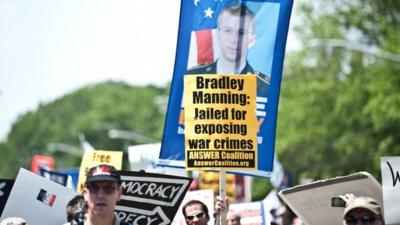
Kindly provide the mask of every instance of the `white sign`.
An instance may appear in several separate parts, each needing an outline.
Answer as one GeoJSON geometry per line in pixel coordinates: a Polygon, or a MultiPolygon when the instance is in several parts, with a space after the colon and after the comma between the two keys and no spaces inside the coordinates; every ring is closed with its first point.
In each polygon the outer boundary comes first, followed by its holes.
{"type": "Polygon", "coordinates": [[[4,209],[0,220],[9,217],[22,217],[30,224],[52,225],[57,224],[62,224],[67,222],[66,215],[66,206],[69,200],[73,198],[77,193],[72,190],[22,168],[21,168],[16,178],[14,185],[4,209]]]}
{"type": "Polygon", "coordinates": [[[241,218],[240,223],[242,225],[258,225],[269,224],[271,223],[266,223],[264,211],[262,209],[262,203],[260,202],[251,202],[247,203],[242,203],[230,204],[229,209],[231,211],[233,211],[239,214],[241,218]]]}
{"type": "Polygon", "coordinates": [[[384,205],[385,211],[384,216],[385,220],[385,224],[389,225],[400,224],[399,201],[400,203],[400,177],[399,173],[400,169],[400,157],[381,157],[381,164],[382,184],[384,205]]]}
{"type": "Polygon", "coordinates": [[[280,191],[279,195],[285,202],[300,218],[306,225],[341,225],[342,223],[344,208],[340,207],[331,207],[331,201],[332,197],[336,197],[340,195],[351,193],[357,196],[366,196],[374,198],[381,206],[383,202],[382,193],[382,189],[379,183],[369,173],[363,172],[359,172],[351,175],[324,180],[305,185],[298,186],[280,191]]]}

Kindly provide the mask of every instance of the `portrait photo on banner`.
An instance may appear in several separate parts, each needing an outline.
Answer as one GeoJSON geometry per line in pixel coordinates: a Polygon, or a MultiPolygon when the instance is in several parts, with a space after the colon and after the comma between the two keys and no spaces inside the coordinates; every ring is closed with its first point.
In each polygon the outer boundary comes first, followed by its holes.
{"type": "MultiPolygon", "coordinates": [[[[278,21],[280,4],[272,2],[248,1],[221,1],[208,0],[204,1],[195,1],[192,30],[190,38],[190,44],[186,70],[185,75],[200,74],[255,74],[257,78],[257,105],[262,106],[257,108],[257,118],[264,118],[266,115],[266,105],[268,101],[268,93],[271,80],[271,72],[278,21]]],[[[178,130],[183,131],[184,117],[184,101],[182,97],[181,111],[179,122],[180,126],[178,130]]]]}

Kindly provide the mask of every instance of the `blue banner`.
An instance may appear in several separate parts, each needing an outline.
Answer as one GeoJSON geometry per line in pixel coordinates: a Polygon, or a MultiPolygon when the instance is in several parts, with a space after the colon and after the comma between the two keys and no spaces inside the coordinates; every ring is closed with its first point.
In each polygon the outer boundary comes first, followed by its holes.
{"type": "Polygon", "coordinates": [[[239,173],[265,177],[269,177],[273,167],[276,122],[280,87],[286,42],[293,0],[196,0],[192,1],[182,0],[181,6],[177,50],[166,119],[160,155],[160,165],[178,167],[184,167],[185,154],[184,145],[184,130],[183,79],[185,75],[196,74],[257,74],[257,113],[258,131],[257,135],[258,149],[258,170],[253,172],[245,171],[234,171],[239,173]]]}

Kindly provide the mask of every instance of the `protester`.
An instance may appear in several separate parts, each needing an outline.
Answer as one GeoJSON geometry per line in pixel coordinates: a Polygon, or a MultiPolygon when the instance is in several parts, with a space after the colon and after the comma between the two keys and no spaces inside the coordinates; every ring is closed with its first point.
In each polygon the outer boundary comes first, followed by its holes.
{"type": "Polygon", "coordinates": [[[271,221],[271,225],[298,225],[302,224],[302,223],[298,216],[286,205],[282,205],[281,207],[276,210],[273,210],[273,220],[271,221]]]}
{"type": "Polygon", "coordinates": [[[83,225],[84,223],[85,218],[85,214],[87,211],[87,204],[83,196],[84,195],[75,195],[68,203],[66,208],[67,216],[67,221],[69,222],[63,225],[83,225]]]}
{"type": "Polygon", "coordinates": [[[226,219],[227,221],[227,225],[240,225],[241,223],[241,217],[239,213],[231,210],[229,211],[228,211],[226,219]]]}
{"type": "Polygon", "coordinates": [[[0,223],[0,225],[28,225],[28,224],[25,219],[24,219],[20,217],[11,217],[3,219],[0,223]]]}
{"type": "Polygon", "coordinates": [[[115,205],[120,199],[122,192],[120,175],[116,171],[116,170],[113,166],[107,165],[102,164],[89,169],[86,180],[83,190],[83,194],[84,198],[87,203],[87,211],[86,216],[85,225],[127,225],[129,224],[120,221],[119,218],[114,215],[115,205]]]}
{"type": "Polygon", "coordinates": [[[198,200],[192,200],[188,202],[182,207],[182,211],[187,225],[207,225],[208,221],[210,220],[209,211],[206,205],[202,202],[198,200]]]}
{"type": "MultiPolygon", "coordinates": [[[[198,200],[192,200],[188,202],[182,207],[182,212],[184,216],[187,225],[207,225],[207,224],[210,219],[209,211],[207,206],[202,202],[198,200]]],[[[227,210],[229,206],[228,199],[227,197],[223,198],[224,197],[217,196],[216,200],[215,209],[214,219],[216,220],[218,216],[219,215],[227,210]]]]}
{"type": "Polygon", "coordinates": [[[356,197],[356,196],[352,194],[348,194],[340,197],[344,200],[344,207],[343,222],[342,220],[343,225],[361,225],[365,224],[372,225],[383,225],[385,224],[380,206],[375,199],[369,197],[363,196],[356,197]]]}

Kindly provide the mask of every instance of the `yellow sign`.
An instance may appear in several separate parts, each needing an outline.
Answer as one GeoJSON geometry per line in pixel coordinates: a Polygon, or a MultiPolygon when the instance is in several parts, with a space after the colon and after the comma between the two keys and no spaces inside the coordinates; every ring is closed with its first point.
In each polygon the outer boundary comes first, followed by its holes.
{"type": "Polygon", "coordinates": [[[106,164],[114,166],[117,170],[121,170],[122,166],[122,158],[123,154],[122,151],[110,151],[98,150],[94,150],[92,151],[86,151],[83,156],[80,169],[79,178],[77,189],[78,192],[82,192],[84,183],[85,182],[87,173],[90,168],[100,164],[106,164]]]}
{"type": "Polygon", "coordinates": [[[185,137],[186,169],[191,170],[197,169],[238,170],[256,170],[257,166],[257,139],[256,135],[257,131],[256,110],[256,75],[215,75],[207,74],[205,75],[187,75],[184,79],[185,84],[184,88],[185,122],[185,137]]]}
{"type": "MultiPolygon", "coordinates": [[[[217,195],[219,192],[219,173],[213,172],[200,171],[199,178],[199,188],[202,189],[211,189],[214,191],[214,195],[217,195]]],[[[236,202],[235,174],[226,174],[226,194],[229,198],[229,202],[234,203],[232,202],[236,202]]]]}

